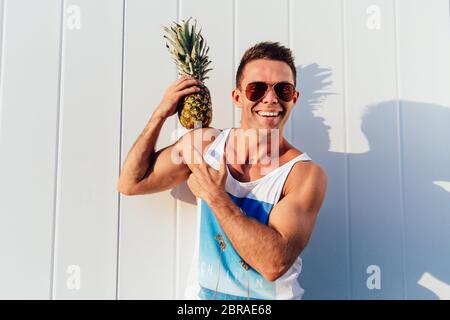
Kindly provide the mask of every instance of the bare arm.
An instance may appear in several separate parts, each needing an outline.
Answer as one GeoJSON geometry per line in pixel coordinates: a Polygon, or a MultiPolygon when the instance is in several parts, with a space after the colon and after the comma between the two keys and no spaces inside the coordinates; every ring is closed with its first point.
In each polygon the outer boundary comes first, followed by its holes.
{"type": "Polygon", "coordinates": [[[133,145],[128,154],[123,166],[117,185],[117,190],[126,195],[135,195],[151,193],[162,191],[174,186],[183,181],[183,177],[187,177],[190,171],[188,167],[182,163],[176,164],[171,162],[171,153],[175,147],[175,143],[156,152],[154,148],[162,126],[164,123],[165,119],[157,115],[153,114],[147,125],[133,145]],[[156,179],[159,183],[154,183],[156,179]]]}
{"type": "Polygon", "coordinates": [[[325,173],[319,166],[314,166],[307,170],[298,170],[303,172],[294,179],[303,182],[292,188],[283,199],[278,202],[271,212],[268,225],[263,224],[245,215],[224,192],[217,194],[206,201],[213,211],[224,231],[235,249],[244,260],[269,281],[274,281],[284,274],[292,265],[309,241],[313,228],[325,194],[327,181],[325,173]]]}
{"type": "Polygon", "coordinates": [[[174,149],[179,147],[179,142],[175,143],[156,152],[155,147],[161,129],[166,119],[176,113],[176,107],[179,100],[182,96],[198,91],[200,89],[194,85],[200,84],[200,82],[191,77],[185,76],[174,82],[167,90],[160,104],[152,115],[146,126],[131,148],[123,165],[117,184],[117,190],[126,195],[133,195],[157,192],[165,190],[175,186],[185,180],[189,175],[190,171],[186,164],[172,161],[172,153],[174,149]]]}

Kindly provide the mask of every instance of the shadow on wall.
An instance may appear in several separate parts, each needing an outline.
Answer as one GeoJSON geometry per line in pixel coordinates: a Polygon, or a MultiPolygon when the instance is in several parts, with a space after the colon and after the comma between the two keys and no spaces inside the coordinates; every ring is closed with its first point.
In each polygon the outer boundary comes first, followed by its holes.
{"type": "Polygon", "coordinates": [[[366,106],[361,121],[361,130],[369,143],[369,152],[357,154],[330,152],[329,126],[325,126],[324,119],[313,114],[326,98],[335,93],[329,92],[331,70],[313,64],[297,68],[299,87],[302,93],[298,108],[294,108],[293,118],[296,146],[304,150],[327,171],[329,182],[327,195],[309,245],[302,254],[304,264],[300,282],[305,291],[304,299],[403,299],[432,299],[450,297],[450,231],[450,107],[421,102],[401,100],[384,101],[366,106]],[[369,289],[366,281],[369,276],[365,269],[372,264],[379,265],[381,272],[381,289],[369,289]],[[350,220],[347,225],[345,180],[346,174],[345,163],[348,159],[350,220]],[[401,115],[401,146],[398,145],[398,109],[401,115]],[[400,159],[402,172],[398,171],[400,159]]]}

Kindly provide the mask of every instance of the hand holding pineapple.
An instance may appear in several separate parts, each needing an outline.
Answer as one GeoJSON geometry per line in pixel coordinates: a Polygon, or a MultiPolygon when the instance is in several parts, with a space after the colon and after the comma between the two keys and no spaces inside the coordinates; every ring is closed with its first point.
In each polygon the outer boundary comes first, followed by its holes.
{"type": "Polygon", "coordinates": [[[187,95],[196,93],[201,90],[199,86],[201,86],[202,82],[190,76],[185,75],[181,77],[170,85],[166,90],[162,99],[155,112],[159,116],[166,118],[170,117],[177,112],[177,107],[181,99],[187,95]]]}
{"type": "MultiPolygon", "coordinates": [[[[164,27],[166,34],[164,37],[167,41],[166,46],[168,48],[177,67],[179,75],[187,75],[199,80],[203,81],[207,79],[206,74],[213,69],[208,69],[210,62],[208,55],[209,48],[201,34],[201,30],[197,32],[196,27],[196,22],[191,27],[190,23],[191,17],[189,19],[180,23],[175,23],[170,28],[164,27]]],[[[203,127],[208,127],[212,119],[211,97],[208,88],[201,83],[199,86],[200,90],[196,92],[191,92],[179,100],[177,108],[179,120],[182,126],[189,129],[195,128],[196,122],[201,122],[203,127]]]]}

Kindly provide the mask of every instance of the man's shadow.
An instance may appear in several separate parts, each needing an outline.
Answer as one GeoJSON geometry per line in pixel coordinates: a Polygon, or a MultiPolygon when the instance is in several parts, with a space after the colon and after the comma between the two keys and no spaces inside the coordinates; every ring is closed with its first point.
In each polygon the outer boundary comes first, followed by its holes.
{"type": "MultiPolygon", "coordinates": [[[[298,80],[302,96],[292,115],[294,145],[307,153],[326,170],[328,177],[328,190],[310,242],[302,254],[304,264],[299,283],[305,288],[305,299],[436,299],[437,295],[417,283],[424,273],[428,272],[445,283],[450,283],[450,142],[450,111],[448,107],[429,103],[400,100],[385,101],[362,107],[361,132],[368,142],[368,151],[358,153],[330,151],[330,125],[325,123],[326,119],[316,116],[324,101],[333,94],[329,90],[331,71],[314,65],[297,68],[298,80]],[[381,272],[382,285],[380,289],[368,289],[366,268],[371,265],[379,265],[381,272]]],[[[332,138],[352,140],[343,133],[332,138]]],[[[348,118],[357,116],[349,114],[348,118]]]]}

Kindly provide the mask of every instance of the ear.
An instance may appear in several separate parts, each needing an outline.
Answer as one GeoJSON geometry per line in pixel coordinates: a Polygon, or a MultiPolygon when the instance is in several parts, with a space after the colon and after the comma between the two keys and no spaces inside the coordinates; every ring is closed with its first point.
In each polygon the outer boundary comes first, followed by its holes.
{"type": "Polygon", "coordinates": [[[235,105],[240,108],[243,108],[243,100],[242,102],[243,97],[241,92],[238,88],[234,88],[232,92],[232,98],[235,105]]]}
{"type": "Polygon", "coordinates": [[[299,99],[300,97],[300,92],[298,91],[296,91],[294,96],[293,99],[293,104],[295,105],[299,99]]]}

